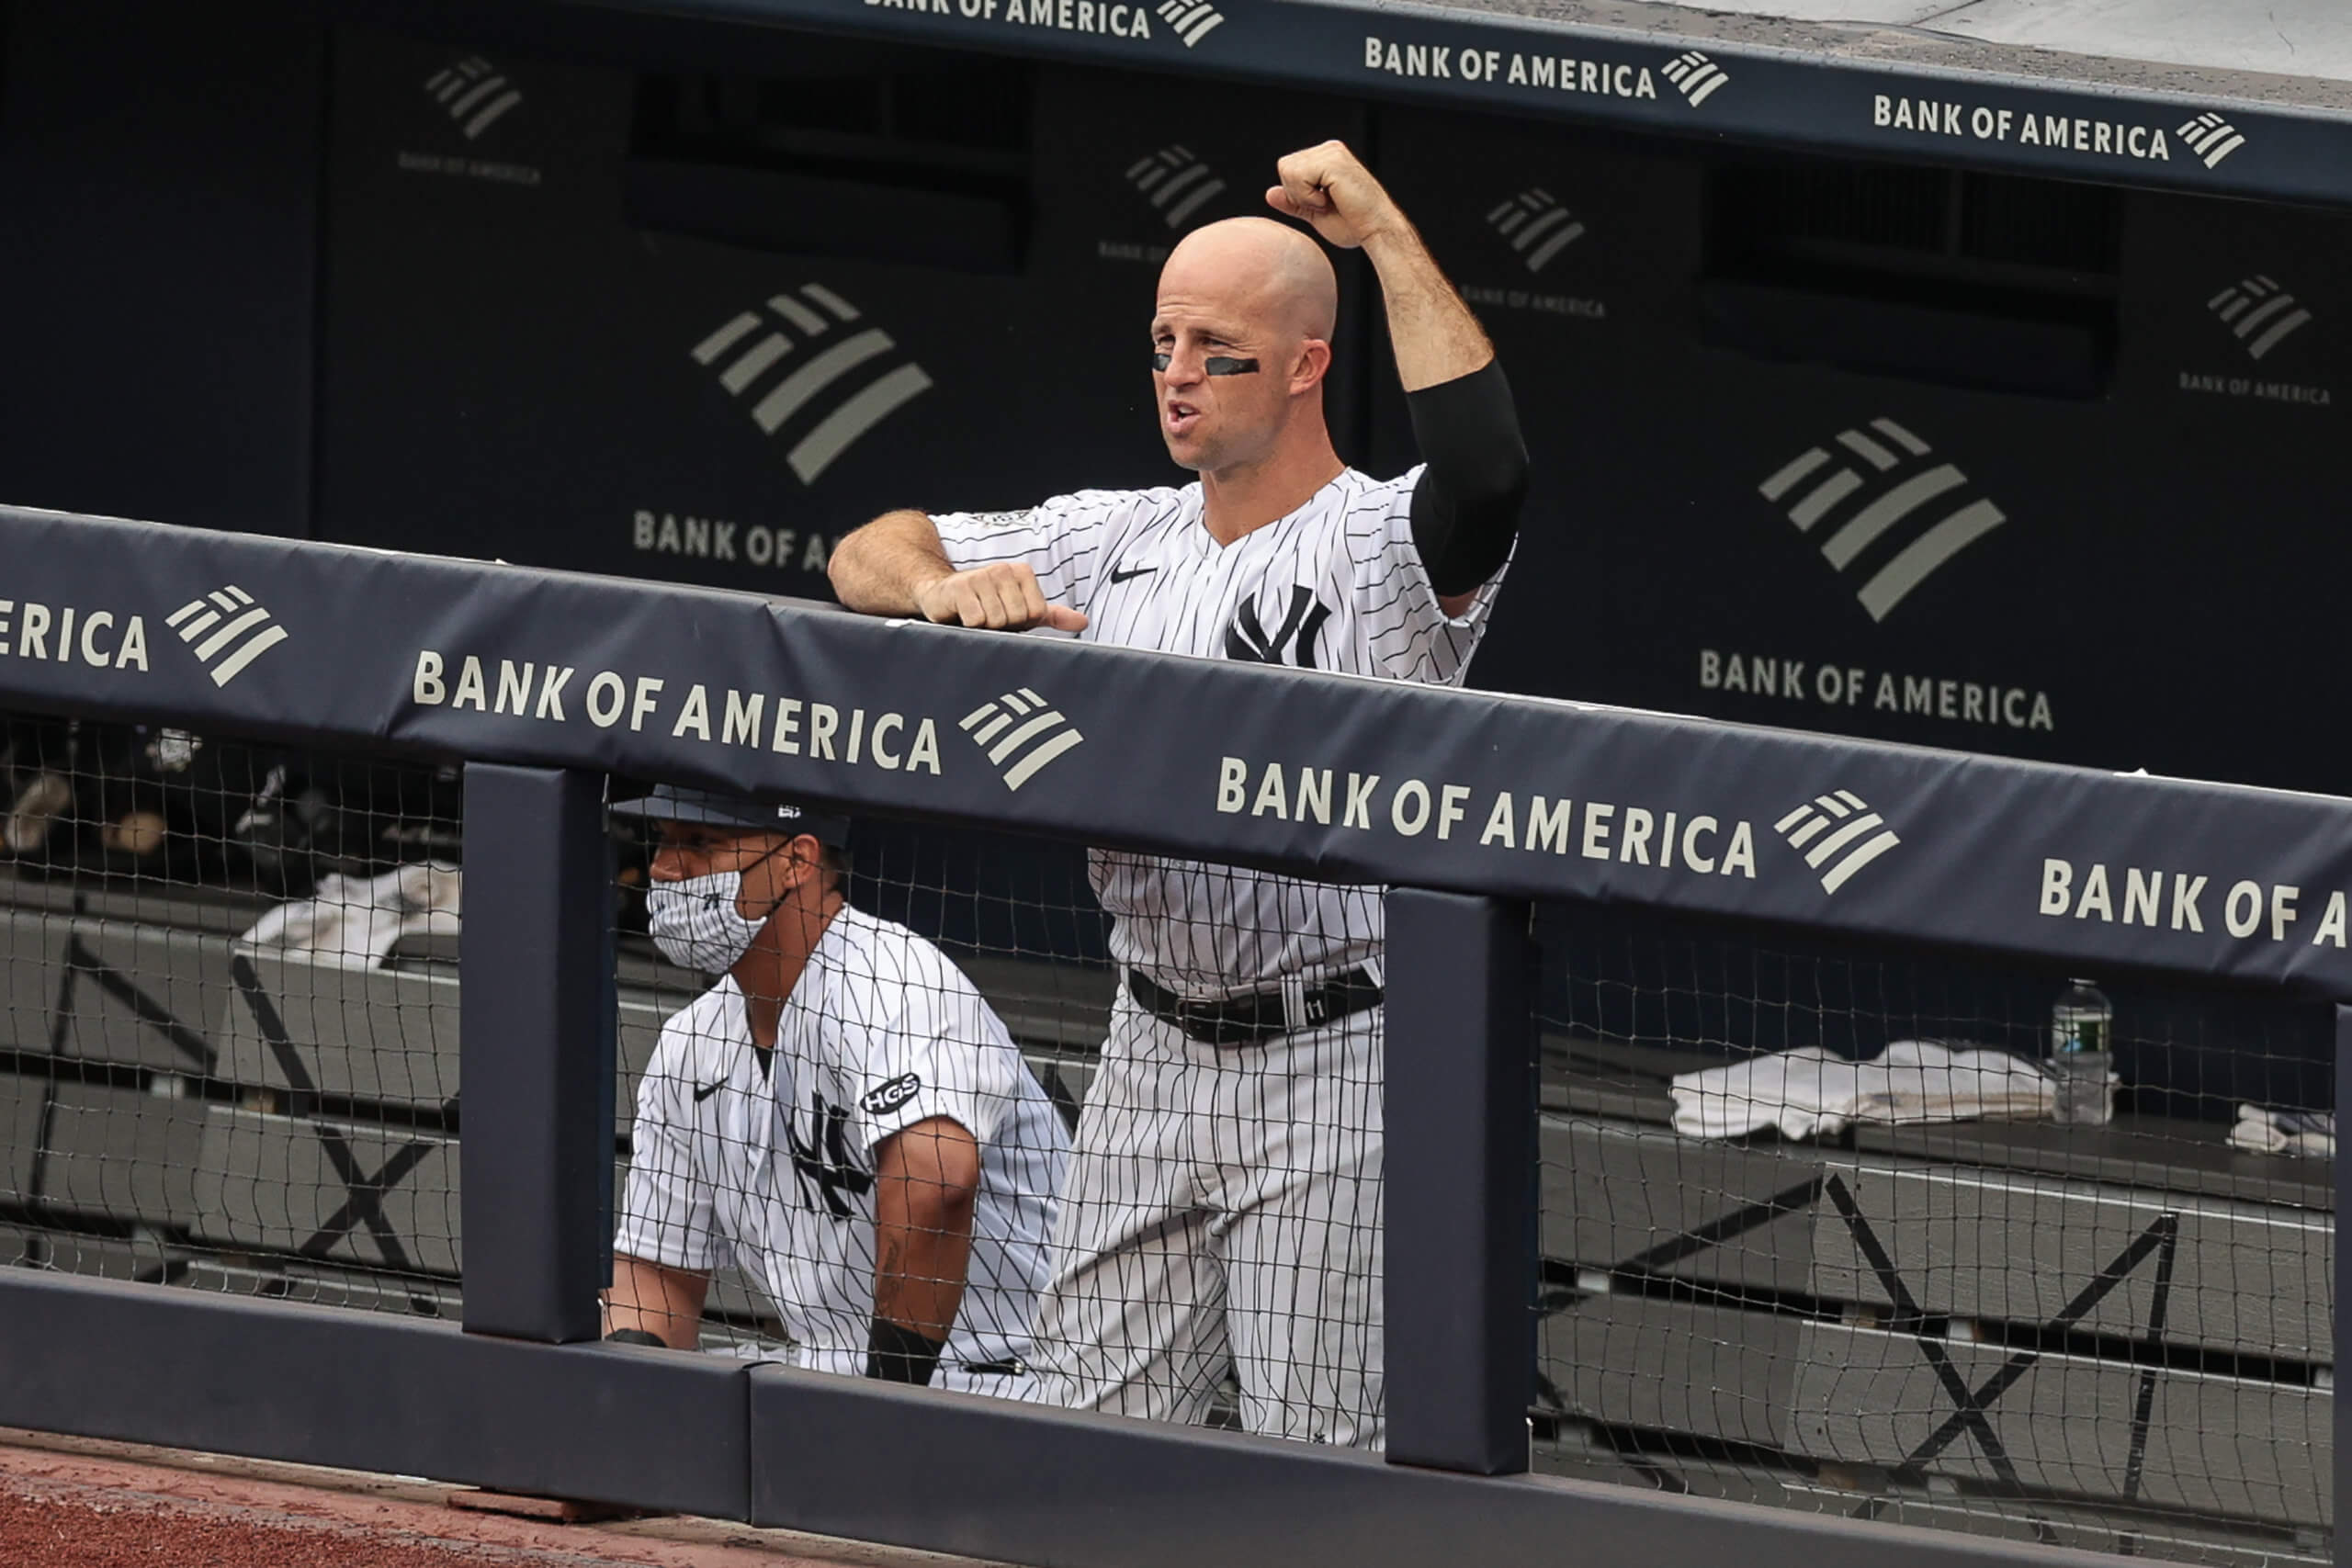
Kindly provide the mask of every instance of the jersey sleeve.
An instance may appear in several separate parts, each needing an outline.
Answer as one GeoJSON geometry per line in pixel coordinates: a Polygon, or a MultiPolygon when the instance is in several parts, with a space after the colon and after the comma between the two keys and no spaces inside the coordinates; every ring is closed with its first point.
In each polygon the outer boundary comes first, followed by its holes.
{"type": "Polygon", "coordinates": [[[1418,465],[1397,479],[1373,489],[1351,512],[1346,530],[1360,623],[1376,672],[1392,678],[1435,685],[1460,685],[1487,625],[1492,605],[1510,565],[1510,557],[1477,588],[1460,615],[1446,615],[1413,537],[1411,497],[1427,468],[1418,465]]]}
{"type": "Polygon", "coordinates": [[[614,1252],[671,1268],[706,1273],[732,1263],[732,1248],[716,1231],[713,1185],[709,1174],[697,1168],[681,1037],[668,1030],[639,1084],[631,1142],[631,1154],[614,1243],[614,1252]]]}
{"type": "Polygon", "coordinates": [[[880,1143],[905,1128],[938,1116],[956,1121],[984,1145],[995,1138],[1010,1112],[1017,1085],[1012,1075],[1027,1071],[999,1019],[965,976],[934,950],[912,949],[890,1007],[856,1032],[860,1049],[854,1111],[858,1137],[869,1155],[880,1143]]]}
{"type": "Polygon", "coordinates": [[[1031,568],[1047,602],[1084,610],[1092,597],[1099,567],[1111,534],[1128,506],[1125,492],[1083,491],[1051,499],[1026,511],[931,514],[950,564],[960,571],[1007,560],[1023,562],[1031,568]]]}

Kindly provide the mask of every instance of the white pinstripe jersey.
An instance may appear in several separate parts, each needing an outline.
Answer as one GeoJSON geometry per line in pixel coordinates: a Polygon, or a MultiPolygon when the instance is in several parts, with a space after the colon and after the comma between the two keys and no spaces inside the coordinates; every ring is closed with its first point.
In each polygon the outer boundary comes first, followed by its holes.
{"type": "Polygon", "coordinates": [[[760,1278],[790,1336],[816,1369],[854,1373],[864,1369],[874,1296],[874,1149],[895,1133],[935,1116],[956,1120],[982,1146],[967,1289],[944,1355],[949,1363],[978,1366],[1026,1357],[1036,1296],[1049,1275],[1048,1247],[1070,1142],[1063,1122],[984,998],[937,947],[903,927],[845,906],[828,926],[784,1008],[767,1071],[758,1065],[741,989],[728,977],[668,1021],[640,1085],[616,1252],[698,1272],[733,1263],[760,1278]]]}
{"type": "MultiPolygon", "coordinates": [[[[1090,620],[1080,639],[1184,654],[1272,662],[1442,685],[1459,684],[1483,632],[1504,571],[1497,570],[1461,617],[1445,615],[1411,536],[1410,502],[1421,467],[1383,482],[1349,468],[1293,513],[1221,547],[1204,525],[1201,485],[1136,491],[1087,491],[1054,498],[1029,512],[933,514],[946,557],[959,570],[1011,559],[1029,564],[1048,601],[1080,610],[1090,620]]],[[[1383,929],[1379,890],[1325,886],[1219,865],[1098,851],[1090,857],[1093,887],[1114,919],[1112,956],[1179,993],[1202,998],[1268,987],[1291,976],[1312,979],[1378,958],[1383,929]]]]}

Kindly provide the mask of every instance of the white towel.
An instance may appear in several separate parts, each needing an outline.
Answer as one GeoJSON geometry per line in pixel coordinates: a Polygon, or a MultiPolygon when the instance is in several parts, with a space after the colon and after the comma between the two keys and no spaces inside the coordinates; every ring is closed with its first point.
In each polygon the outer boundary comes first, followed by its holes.
{"type": "Polygon", "coordinates": [[[458,932],[462,878],[458,867],[430,862],[409,864],[370,879],[332,874],[320,879],[311,897],[275,906],[237,940],[239,944],[344,967],[365,968],[378,966],[404,935],[458,932]]]}
{"type": "Polygon", "coordinates": [[[2272,1109],[2244,1103],[2228,1141],[2233,1147],[2247,1152],[2332,1158],[2335,1153],[2335,1113],[2272,1109]]]}
{"type": "Polygon", "coordinates": [[[2053,1083],[2038,1066],[2000,1050],[1953,1047],[1939,1042],[1908,1040],[1891,1043],[1876,1060],[1858,1063],[1814,1046],[1674,1077],[1675,1130],[1693,1137],[1741,1137],[1770,1125],[1791,1139],[1835,1134],[1852,1122],[1943,1122],[1980,1118],[2029,1119],[2051,1115],[2054,1100],[2053,1083]]]}

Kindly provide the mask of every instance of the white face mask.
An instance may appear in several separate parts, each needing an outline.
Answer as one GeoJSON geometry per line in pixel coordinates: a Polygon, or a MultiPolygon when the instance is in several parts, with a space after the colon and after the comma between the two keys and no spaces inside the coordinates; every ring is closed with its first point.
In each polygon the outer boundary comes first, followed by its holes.
{"type": "Polygon", "coordinates": [[[728,871],[675,882],[655,882],[648,888],[647,906],[650,933],[659,950],[674,964],[707,974],[726,974],[745,955],[765,924],[765,919],[747,919],[740,913],[742,872],[728,871]]]}

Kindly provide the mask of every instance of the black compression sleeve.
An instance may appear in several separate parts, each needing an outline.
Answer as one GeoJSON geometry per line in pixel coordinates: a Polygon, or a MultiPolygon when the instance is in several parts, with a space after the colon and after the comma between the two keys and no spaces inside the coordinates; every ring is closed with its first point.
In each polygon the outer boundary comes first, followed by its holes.
{"type": "Polygon", "coordinates": [[[866,1377],[924,1385],[928,1385],[946,1341],[933,1340],[912,1329],[878,1317],[871,1321],[866,1377]]]}
{"type": "Polygon", "coordinates": [[[648,1331],[633,1328],[616,1329],[604,1337],[606,1342],[646,1346],[655,1348],[667,1348],[663,1340],[648,1331]]]}
{"type": "Polygon", "coordinates": [[[1473,592],[1508,559],[1527,486],[1528,457],[1510,387],[1498,360],[1468,375],[1406,395],[1415,434],[1426,468],[1413,494],[1410,518],[1414,540],[1436,592],[1449,596],[1473,592]]]}

